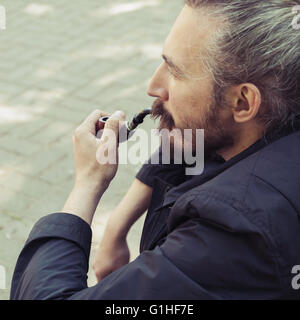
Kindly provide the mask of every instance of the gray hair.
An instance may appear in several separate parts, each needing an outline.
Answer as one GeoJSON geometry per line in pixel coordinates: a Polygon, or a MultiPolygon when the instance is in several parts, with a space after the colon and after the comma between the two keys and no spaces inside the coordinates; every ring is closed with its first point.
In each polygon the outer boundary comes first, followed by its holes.
{"type": "Polygon", "coordinates": [[[257,119],[264,124],[266,132],[275,127],[279,128],[289,123],[300,113],[300,30],[296,30],[291,26],[296,14],[291,9],[296,5],[300,5],[299,1],[281,0],[184,0],[187,5],[195,9],[204,8],[210,15],[223,20],[222,26],[214,33],[213,40],[207,47],[207,53],[202,58],[203,62],[210,72],[215,82],[215,96],[218,103],[224,102],[224,92],[231,86],[247,82],[255,84],[262,94],[262,104],[257,119]]]}

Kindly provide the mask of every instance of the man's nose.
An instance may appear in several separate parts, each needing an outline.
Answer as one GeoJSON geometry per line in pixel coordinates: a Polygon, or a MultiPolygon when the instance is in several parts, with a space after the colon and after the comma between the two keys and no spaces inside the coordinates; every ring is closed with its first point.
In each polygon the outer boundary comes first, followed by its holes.
{"type": "Polygon", "coordinates": [[[167,101],[169,97],[169,96],[166,84],[167,84],[162,68],[161,64],[154,74],[149,84],[147,91],[148,96],[156,97],[163,101],[167,101]]]}

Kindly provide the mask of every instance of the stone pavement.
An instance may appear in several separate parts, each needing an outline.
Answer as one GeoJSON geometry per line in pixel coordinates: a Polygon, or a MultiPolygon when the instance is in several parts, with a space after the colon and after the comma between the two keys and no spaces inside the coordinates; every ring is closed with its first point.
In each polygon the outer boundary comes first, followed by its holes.
{"type": "MultiPolygon", "coordinates": [[[[125,111],[129,117],[146,106],[150,106],[153,100],[145,95],[148,82],[159,63],[163,42],[182,6],[182,0],[28,0],[1,0],[0,4],[6,8],[7,29],[0,31],[0,266],[4,266],[6,273],[6,290],[0,290],[0,299],[7,299],[13,270],[18,255],[34,223],[44,215],[61,210],[73,183],[73,173],[72,134],[77,125],[96,107],[108,112],[119,109],[125,111]]],[[[91,259],[100,240],[108,217],[131,183],[140,165],[122,165],[110,188],[104,196],[97,210],[93,227],[94,234],[91,259]]],[[[128,239],[133,260],[137,256],[143,217],[131,230],[128,239]]],[[[89,285],[93,285],[96,280],[91,269],[89,275],[89,285]]],[[[153,124],[149,119],[143,126],[149,130],[153,124]]]]}

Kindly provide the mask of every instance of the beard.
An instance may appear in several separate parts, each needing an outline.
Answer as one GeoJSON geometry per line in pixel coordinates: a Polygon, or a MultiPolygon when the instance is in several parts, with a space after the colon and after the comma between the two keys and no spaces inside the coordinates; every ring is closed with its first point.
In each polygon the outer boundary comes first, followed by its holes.
{"type": "Polygon", "coordinates": [[[155,100],[152,106],[152,112],[151,116],[153,120],[157,120],[158,119],[160,120],[158,130],[167,129],[171,131],[175,126],[174,120],[172,116],[165,108],[163,103],[160,99],[156,99],[158,100],[155,100]]]}
{"type": "Polygon", "coordinates": [[[178,129],[182,132],[179,139],[182,141],[176,141],[176,137],[171,136],[168,137],[171,148],[171,159],[174,154],[177,146],[180,146],[182,153],[185,147],[191,148],[193,154],[195,154],[197,149],[196,129],[204,129],[204,145],[205,159],[214,156],[220,150],[225,149],[234,145],[236,132],[235,128],[235,124],[232,113],[224,112],[224,110],[229,109],[226,103],[221,107],[217,104],[214,98],[207,112],[203,116],[201,120],[197,119],[193,119],[187,123],[184,123],[181,127],[177,127],[171,113],[170,113],[165,109],[164,104],[159,98],[153,103],[152,110],[152,117],[154,120],[159,119],[159,125],[158,130],[166,129],[171,132],[174,129],[178,129]],[[192,129],[192,141],[186,141],[184,138],[184,129],[192,129]]]}

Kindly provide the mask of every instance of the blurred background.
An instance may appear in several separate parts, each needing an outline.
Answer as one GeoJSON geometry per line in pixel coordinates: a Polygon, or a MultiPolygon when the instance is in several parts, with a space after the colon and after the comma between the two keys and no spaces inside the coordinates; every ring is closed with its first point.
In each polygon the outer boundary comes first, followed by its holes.
{"type": "MultiPolygon", "coordinates": [[[[31,1],[25,0],[2,0],[0,4],[6,8],[6,30],[0,30],[0,265],[6,269],[6,289],[0,289],[0,299],[8,299],[12,274],[18,256],[34,223],[41,217],[50,213],[60,211],[72,187],[74,171],[72,143],[72,135],[74,130],[90,112],[97,108],[109,112],[124,110],[129,118],[142,109],[152,105],[153,98],[147,97],[146,88],[153,73],[160,63],[163,43],[183,4],[183,0],[42,0],[31,1]]],[[[120,166],[117,176],[102,199],[96,213],[93,225],[93,235],[91,261],[101,238],[107,219],[128,188],[141,165],[128,164],[120,166]]],[[[144,218],[143,216],[131,230],[128,238],[132,260],[138,255],[140,238],[144,218]]],[[[151,120],[146,120],[143,127],[149,130],[155,126],[151,120]]],[[[95,278],[92,270],[89,271],[89,286],[95,284],[95,278]]]]}

